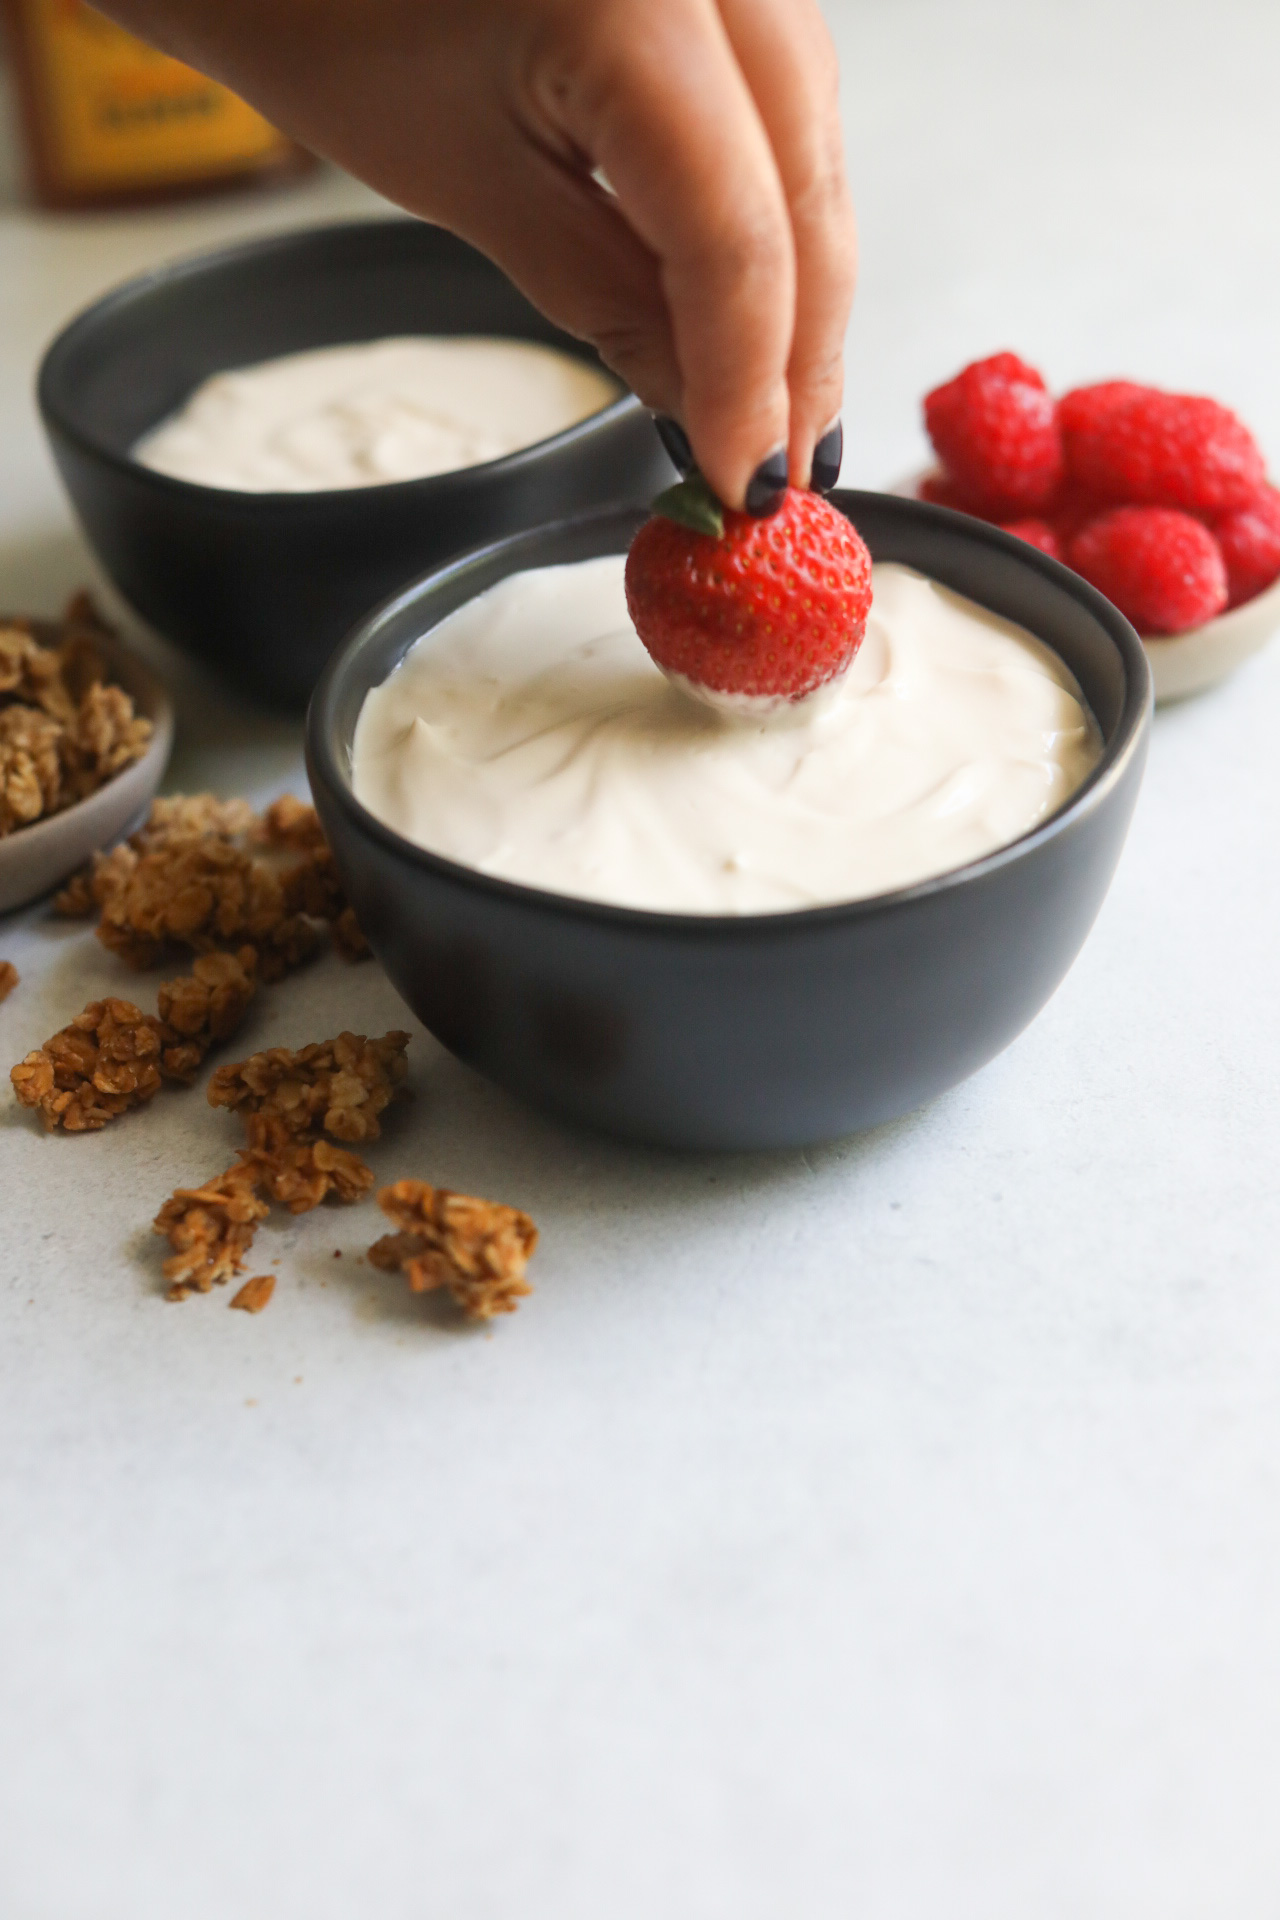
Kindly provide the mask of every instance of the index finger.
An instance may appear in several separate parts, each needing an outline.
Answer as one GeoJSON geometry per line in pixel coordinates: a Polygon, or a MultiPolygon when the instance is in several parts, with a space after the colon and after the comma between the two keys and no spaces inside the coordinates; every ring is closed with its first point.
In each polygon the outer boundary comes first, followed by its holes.
{"type": "Polygon", "coordinates": [[[791,472],[798,485],[808,480],[815,443],[837,420],[842,399],[844,342],[856,275],[856,232],[843,158],[836,57],[826,25],[813,0],[719,0],[726,29],[769,136],[788,203],[797,263],[795,327],[789,366],[791,472]]]}
{"type": "Polygon", "coordinates": [[[644,11],[618,1],[593,9],[590,39],[581,59],[564,71],[556,104],[560,117],[607,176],[622,214],[656,258],[669,312],[681,384],[681,414],[700,467],[720,497],[734,507],[745,503],[753,477],[769,459],[784,482],[790,406],[787,376],[794,322],[795,258],[786,199],[769,139],[713,0],[645,0],[644,11]]]}

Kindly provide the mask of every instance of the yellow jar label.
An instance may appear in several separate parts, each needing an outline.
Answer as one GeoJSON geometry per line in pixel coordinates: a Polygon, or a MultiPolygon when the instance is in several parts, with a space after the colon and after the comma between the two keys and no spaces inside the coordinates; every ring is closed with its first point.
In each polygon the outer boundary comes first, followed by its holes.
{"type": "Polygon", "coordinates": [[[40,93],[51,167],[67,190],[124,189],[197,180],[236,171],[282,154],[290,143],[253,109],[226,88],[143,43],[80,0],[21,0],[34,85],[40,93]]]}

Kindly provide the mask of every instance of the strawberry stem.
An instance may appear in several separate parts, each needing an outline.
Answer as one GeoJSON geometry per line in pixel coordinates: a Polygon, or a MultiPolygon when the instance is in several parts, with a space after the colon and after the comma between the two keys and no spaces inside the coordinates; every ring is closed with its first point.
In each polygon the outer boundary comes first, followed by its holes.
{"type": "Polygon", "coordinates": [[[696,532],[718,539],[724,535],[724,508],[701,474],[695,469],[683,480],[660,493],[652,503],[651,513],[669,519],[696,532]]]}

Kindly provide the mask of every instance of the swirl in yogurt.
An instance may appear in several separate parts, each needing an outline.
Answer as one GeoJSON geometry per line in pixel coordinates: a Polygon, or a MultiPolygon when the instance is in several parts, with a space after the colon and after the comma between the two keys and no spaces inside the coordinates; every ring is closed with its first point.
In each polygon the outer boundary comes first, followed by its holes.
{"type": "Polygon", "coordinates": [[[374,815],[418,845],[492,876],[613,905],[690,914],[741,915],[802,909],[886,893],[967,864],[1018,838],[1056,811],[1086,778],[1102,751],[1098,726],[1060,658],[1025,631],[901,565],[876,565],[865,641],[845,679],[779,722],[722,715],[685,697],[649,659],[626,614],[622,555],[514,575],[452,615],[416,644],[386,682],[366,695],[353,742],[353,790],[374,815]]]}
{"type": "Polygon", "coordinates": [[[244,492],[329,491],[425,477],[495,460],[566,430],[615,401],[623,390],[605,371],[569,353],[533,342],[487,337],[405,337],[316,349],[213,375],[201,384],[179,410],[136,444],[133,457],[156,471],[203,485],[244,492]]]}

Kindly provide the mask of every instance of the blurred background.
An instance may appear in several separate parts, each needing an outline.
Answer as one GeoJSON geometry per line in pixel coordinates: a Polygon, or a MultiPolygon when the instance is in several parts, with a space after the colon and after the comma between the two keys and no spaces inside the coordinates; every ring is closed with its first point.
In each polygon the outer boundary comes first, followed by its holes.
{"type": "MultiPolygon", "coordinates": [[[[1239,408],[1280,465],[1280,359],[1273,346],[1280,273],[1272,198],[1280,171],[1280,118],[1274,111],[1280,8],[1260,0],[1036,0],[825,0],[841,61],[848,159],[862,226],[862,273],[849,344],[845,483],[881,486],[923,460],[919,396],[969,358],[1009,345],[1040,366],[1054,389],[1115,372],[1212,394],[1239,408]]],[[[24,206],[11,73],[2,92],[0,244],[0,525],[0,592],[10,600],[59,586],[48,547],[68,522],[31,406],[30,375],[45,340],[64,318],[115,281],[145,266],[234,237],[298,224],[387,211],[375,195],[329,168],[294,183],[132,211],[46,214],[24,206]]]]}
{"type": "MultiPolygon", "coordinates": [[[[84,1348],[33,1333],[29,1417],[12,1412],[0,1634],[12,1654],[0,1866],[12,1920],[258,1920],[603,1920],[1273,1920],[1280,1907],[1280,1433],[1277,1428],[1274,701],[1280,685],[1276,645],[1218,693],[1159,714],[1139,820],[1114,894],[1080,962],[1040,1022],[981,1079],[891,1130],[764,1167],[683,1165],[553,1136],[442,1062],[430,1096],[446,1151],[562,1195],[556,1272],[520,1335],[441,1351],[430,1373],[399,1325],[354,1331],[336,1309],[323,1384],[281,1388],[252,1437],[227,1440],[242,1360],[208,1373],[200,1339],[172,1400],[128,1353],[152,1301],[110,1299],[84,1348]],[[107,1411],[91,1419],[49,1387],[71,1350],[107,1411]]],[[[878,487],[922,464],[921,393],[974,356],[1013,347],[1059,388],[1116,373],[1214,395],[1241,411],[1280,470],[1279,5],[1266,0],[826,0],[842,64],[846,138],[864,251],[848,359],[845,482],[878,487]]],[[[72,524],[36,420],[31,379],[45,341],[79,306],[149,264],[283,226],[386,212],[374,195],[328,168],[270,189],[126,211],[44,212],[24,202],[11,112],[0,138],[0,606],[52,608],[97,571],[72,524]]],[[[255,713],[172,657],[183,730],[174,784],[225,790],[298,777],[298,722],[255,713]]]]}

